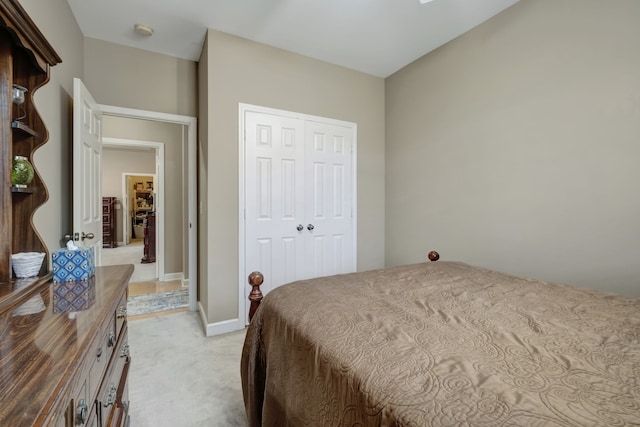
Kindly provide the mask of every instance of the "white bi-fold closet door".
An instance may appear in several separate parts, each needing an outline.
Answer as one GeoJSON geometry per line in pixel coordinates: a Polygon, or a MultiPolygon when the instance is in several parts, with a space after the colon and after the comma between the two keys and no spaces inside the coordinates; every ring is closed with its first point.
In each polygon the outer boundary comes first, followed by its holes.
{"type": "Polygon", "coordinates": [[[356,124],[241,104],[241,143],[244,149],[244,195],[244,219],[244,242],[239,242],[244,251],[241,255],[243,295],[247,297],[249,289],[245,280],[249,273],[257,270],[264,274],[265,280],[262,289],[265,294],[275,287],[297,280],[356,271],[355,214],[355,154],[356,124]]]}

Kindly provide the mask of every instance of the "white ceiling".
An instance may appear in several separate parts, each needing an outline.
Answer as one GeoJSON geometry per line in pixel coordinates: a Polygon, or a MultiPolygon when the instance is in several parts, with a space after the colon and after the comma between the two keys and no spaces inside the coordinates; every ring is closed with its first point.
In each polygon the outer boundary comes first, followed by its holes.
{"type": "Polygon", "coordinates": [[[89,37],[191,60],[198,61],[207,27],[376,76],[385,77],[481,23],[519,0],[434,0],[423,5],[418,0],[87,0],[67,0],[84,35],[89,37]],[[139,36],[132,30],[137,22],[154,28],[154,34],[150,37],[139,36]]]}

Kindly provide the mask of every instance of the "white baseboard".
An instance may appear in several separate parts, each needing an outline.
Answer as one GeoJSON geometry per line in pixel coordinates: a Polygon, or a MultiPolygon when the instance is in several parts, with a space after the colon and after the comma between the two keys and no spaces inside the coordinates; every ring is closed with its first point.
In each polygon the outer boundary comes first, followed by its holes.
{"type": "Polygon", "coordinates": [[[182,287],[184,288],[188,288],[190,284],[190,283],[189,279],[184,279],[183,277],[182,282],[182,287]]]}
{"type": "Polygon", "coordinates": [[[179,273],[168,273],[164,274],[164,276],[163,281],[167,281],[178,280],[183,281],[184,279],[184,274],[181,272],[177,272],[179,273]]]}
{"type": "Polygon", "coordinates": [[[205,314],[205,312],[199,300],[198,303],[198,310],[200,314],[200,318],[203,326],[203,331],[206,337],[210,337],[227,333],[237,331],[239,323],[238,319],[233,319],[209,324],[205,314]]]}

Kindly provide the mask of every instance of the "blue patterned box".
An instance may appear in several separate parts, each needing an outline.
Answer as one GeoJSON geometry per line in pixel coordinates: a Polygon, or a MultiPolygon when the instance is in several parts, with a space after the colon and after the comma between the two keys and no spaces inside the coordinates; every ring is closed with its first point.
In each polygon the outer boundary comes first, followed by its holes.
{"type": "Polygon", "coordinates": [[[95,262],[94,247],[88,248],[79,248],[75,250],[61,249],[57,250],[52,253],[53,276],[53,282],[86,281],[95,274],[95,262]]]}
{"type": "Polygon", "coordinates": [[[65,313],[73,311],[82,311],[88,309],[94,304],[96,296],[95,293],[95,276],[86,281],[62,282],[58,282],[53,285],[53,313],[65,313]]]}

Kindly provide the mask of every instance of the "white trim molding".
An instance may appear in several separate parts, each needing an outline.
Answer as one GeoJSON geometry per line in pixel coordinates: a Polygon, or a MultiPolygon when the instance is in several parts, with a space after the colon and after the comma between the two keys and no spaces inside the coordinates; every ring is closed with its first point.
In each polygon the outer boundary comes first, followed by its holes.
{"type": "Polygon", "coordinates": [[[189,228],[188,243],[188,263],[189,285],[189,307],[191,311],[196,311],[197,307],[197,262],[198,258],[197,247],[197,156],[197,121],[196,117],[187,116],[142,110],[100,104],[99,106],[103,114],[111,116],[150,120],[160,122],[179,124],[185,126],[187,130],[187,145],[188,175],[187,179],[188,183],[188,224],[189,228]]]}
{"type": "Polygon", "coordinates": [[[214,336],[228,333],[236,331],[244,328],[244,324],[241,329],[237,327],[240,324],[239,319],[232,319],[214,323],[207,323],[208,321],[205,315],[205,311],[199,300],[198,302],[198,310],[200,314],[200,318],[203,326],[206,337],[210,337],[214,336]]]}
{"type": "Polygon", "coordinates": [[[173,273],[169,273],[165,274],[165,278],[164,281],[181,281],[181,283],[184,282],[184,274],[181,272],[177,272],[173,273]]]}

